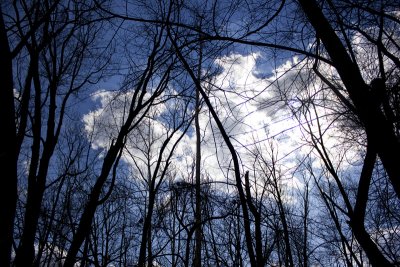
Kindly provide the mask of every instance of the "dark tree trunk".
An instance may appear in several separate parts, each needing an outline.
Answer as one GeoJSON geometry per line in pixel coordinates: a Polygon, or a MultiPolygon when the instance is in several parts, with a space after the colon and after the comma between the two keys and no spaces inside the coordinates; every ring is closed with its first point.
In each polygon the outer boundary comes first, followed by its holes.
{"type": "Polygon", "coordinates": [[[15,112],[13,89],[12,57],[9,45],[1,8],[0,6],[0,58],[2,62],[0,65],[0,79],[2,86],[0,89],[0,124],[2,131],[2,137],[0,140],[0,168],[2,173],[1,178],[0,197],[0,266],[9,266],[10,264],[13,239],[13,230],[17,197],[17,184],[16,139],[15,112]]]}
{"type": "MultiPolygon", "coordinates": [[[[314,28],[318,37],[323,43],[332,61],[342,80],[353,103],[356,108],[356,112],[365,129],[368,141],[367,156],[366,160],[374,162],[374,158],[368,154],[372,148],[379,156],[387,172],[398,197],[400,197],[400,145],[391,124],[385,117],[381,109],[377,108],[373,98],[371,97],[370,88],[364,81],[358,68],[357,63],[352,61],[340,39],[338,37],[315,0],[299,0],[300,5],[314,28]]],[[[364,226],[364,220],[359,216],[359,212],[364,212],[368,194],[369,182],[360,180],[359,193],[361,188],[365,192],[361,199],[365,202],[361,210],[352,215],[351,224],[353,232],[357,240],[368,256],[370,263],[374,266],[393,266],[382,254],[376,245],[371,239],[364,226]]],[[[369,177],[373,174],[371,168],[369,177]]],[[[364,165],[370,163],[364,161],[364,165]]]]}
{"type": "Polygon", "coordinates": [[[245,190],[247,201],[249,208],[249,209],[252,214],[254,218],[255,238],[255,251],[256,255],[257,267],[262,267],[266,264],[264,264],[265,260],[263,254],[263,244],[261,226],[261,215],[255,204],[253,202],[250,189],[249,174],[248,170],[245,174],[245,190]]]}
{"type": "Polygon", "coordinates": [[[355,236],[357,240],[360,244],[364,250],[372,266],[393,266],[384,256],[381,252],[376,244],[374,243],[369,234],[366,230],[364,225],[365,217],[365,213],[367,205],[368,197],[369,190],[373,171],[376,160],[376,154],[375,149],[371,146],[369,146],[364,160],[364,163],[359,182],[356,202],[353,213],[351,215],[350,225],[355,236]]]}
{"type": "Polygon", "coordinates": [[[65,260],[64,267],[73,267],[76,261],[76,257],[83,242],[89,233],[94,215],[98,205],[103,186],[106,181],[112,167],[123,145],[123,139],[125,136],[125,131],[121,130],[124,133],[120,135],[115,145],[112,145],[104,159],[103,165],[101,173],[96,182],[92,190],[83,212],[76,232],[74,235],[71,245],[69,249],[65,260]]]}
{"type": "Polygon", "coordinates": [[[210,112],[222,136],[224,141],[228,148],[232,157],[234,168],[234,174],[236,185],[238,191],[243,213],[243,219],[245,235],[246,244],[250,260],[251,266],[256,266],[257,262],[254,251],[252,240],[252,238],[249,212],[246,199],[245,193],[242,184],[241,176],[240,171],[239,158],[227,132],[225,130],[223,125],[211,103],[208,96],[202,87],[201,83],[193,72],[188,63],[183,56],[178,46],[172,36],[170,34],[170,39],[181,62],[193,81],[197,89],[200,93],[210,112]]]}
{"type": "MultiPolygon", "coordinates": [[[[201,181],[200,177],[201,173],[201,138],[199,121],[200,105],[200,93],[198,89],[196,89],[196,101],[195,120],[196,142],[196,155],[195,178],[195,189],[196,193],[195,198],[196,198],[195,203],[196,207],[195,208],[195,241],[194,258],[193,267],[201,267],[201,254],[202,232],[202,227],[201,223],[202,219],[201,210],[201,181]]],[[[200,51],[199,63],[198,78],[200,81],[201,72],[202,50],[201,43],[200,45],[200,51]]]]}
{"type": "Polygon", "coordinates": [[[396,136],[391,124],[386,118],[381,109],[377,108],[370,108],[376,106],[374,100],[370,95],[370,88],[364,81],[358,68],[357,63],[352,61],[341,41],[325,17],[320,8],[315,0],[299,0],[300,5],[314,28],[318,37],[323,43],[335,67],[339,74],[354,105],[358,116],[365,129],[368,139],[376,149],[386,171],[398,197],[400,197],[400,144],[396,136]]]}
{"type": "Polygon", "coordinates": [[[138,266],[140,267],[144,267],[146,262],[146,250],[148,243],[148,241],[151,237],[151,226],[153,211],[154,210],[155,196],[156,193],[153,188],[151,188],[149,194],[150,194],[149,199],[147,214],[143,223],[143,226],[141,243],[139,255],[138,266]]]}

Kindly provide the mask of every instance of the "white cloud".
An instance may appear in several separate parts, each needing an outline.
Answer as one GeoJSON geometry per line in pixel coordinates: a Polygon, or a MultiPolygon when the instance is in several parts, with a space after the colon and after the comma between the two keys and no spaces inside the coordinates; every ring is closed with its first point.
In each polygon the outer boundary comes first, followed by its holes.
{"type": "MultiPolygon", "coordinates": [[[[130,165],[134,169],[139,170],[136,173],[139,178],[141,174],[145,180],[154,171],[161,147],[166,138],[170,136],[172,132],[168,124],[162,120],[162,114],[167,108],[167,103],[160,103],[154,106],[151,106],[147,113],[137,126],[128,135],[124,152],[122,155],[122,160],[130,165]],[[147,165],[150,161],[151,166],[150,169],[151,173],[147,172],[147,165]]],[[[101,90],[97,92],[92,96],[92,100],[98,102],[98,107],[94,110],[83,116],[83,120],[88,138],[92,143],[92,148],[102,151],[106,151],[117,137],[122,125],[125,121],[127,116],[133,93],[132,91],[121,93],[101,90]]],[[[167,153],[182,132],[178,131],[174,136],[165,150],[167,156],[167,153]]],[[[133,122],[134,123],[143,115],[143,111],[136,116],[133,122]]]]}
{"type": "MultiPolygon", "coordinates": [[[[301,187],[301,182],[290,173],[296,166],[300,158],[310,153],[311,148],[307,144],[310,137],[298,123],[305,122],[305,116],[296,118],[287,106],[294,109],[298,108],[301,100],[307,98],[309,94],[320,94],[321,83],[310,84],[304,79],[302,69],[307,69],[307,62],[302,62],[296,57],[279,66],[268,78],[260,78],[257,69],[257,60],[263,60],[259,52],[247,55],[233,54],[219,58],[214,62],[221,67],[221,72],[203,85],[210,94],[210,98],[221,119],[226,130],[230,136],[244,167],[243,172],[254,167],[254,150],[264,150],[268,156],[271,143],[275,149],[276,157],[282,173],[286,175],[286,184],[297,188],[301,187]],[[288,100],[285,104],[277,92],[284,92],[288,100]]],[[[93,148],[100,149],[106,149],[115,137],[124,117],[132,92],[118,94],[114,92],[100,91],[93,96],[93,100],[99,102],[99,108],[87,114],[83,118],[86,132],[94,135],[93,142],[93,148]]],[[[200,127],[202,131],[202,156],[203,174],[207,174],[211,179],[226,181],[227,169],[232,169],[231,156],[207,108],[203,107],[200,117],[200,127]]],[[[138,131],[150,131],[154,140],[151,162],[156,160],[158,150],[168,131],[168,126],[155,115],[160,115],[169,108],[167,102],[158,105],[150,110],[150,115],[130,137],[127,147],[129,153],[124,154],[123,160],[134,165],[132,154],[136,159],[136,164],[141,161],[144,165],[147,159],[143,153],[143,149],[150,144],[138,135],[138,131]]],[[[193,163],[195,156],[195,146],[196,140],[194,134],[186,134],[177,147],[174,159],[174,165],[180,178],[188,179],[189,174],[192,170],[193,163]]],[[[318,105],[316,109],[324,132],[324,142],[333,156],[340,150],[337,137],[340,133],[329,124],[331,119],[326,116],[330,111],[318,105]]],[[[315,113],[311,112],[308,118],[313,132],[318,132],[315,113]]],[[[325,67],[324,71],[332,73],[332,69],[325,67]]],[[[321,161],[316,161],[316,167],[320,166],[321,161]]]]}

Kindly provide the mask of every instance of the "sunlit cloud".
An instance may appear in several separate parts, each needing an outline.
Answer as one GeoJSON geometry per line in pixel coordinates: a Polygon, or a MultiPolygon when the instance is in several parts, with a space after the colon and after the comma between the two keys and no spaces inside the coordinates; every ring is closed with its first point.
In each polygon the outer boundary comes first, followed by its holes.
{"type": "MultiPolygon", "coordinates": [[[[318,95],[323,85],[319,80],[309,81],[301,75],[311,66],[296,57],[286,61],[265,78],[258,76],[257,64],[263,58],[259,52],[246,55],[233,54],[216,59],[215,63],[222,70],[210,80],[203,82],[203,86],[210,96],[211,101],[234,145],[242,165],[242,172],[253,169],[257,153],[263,153],[268,158],[273,148],[274,159],[279,166],[286,184],[292,187],[301,187],[302,183],[293,173],[301,159],[310,154],[314,159],[313,167],[321,168],[323,163],[311,146],[311,132],[318,136],[320,128],[323,133],[323,142],[335,163],[339,162],[344,156],[339,143],[340,133],[331,123],[330,111],[322,105],[318,105],[318,97],[314,98],[317,104],[314,109],[303,113],[295,113],[301,107],[302,101],[312,94],[318,95]],[[285,96],[278,94],[284,92],[285,96]]],[[[83,116],[86,132],[92,136],[92,147],[98,149],[106,149],[115,137],[127,113],[127,109],[132,93],[116,94],[115,92],[99,91],[93,97],[93,101],[99,102],[98,108],[83,116]]],[[[204,105],[200,115],[202,168],[203,176],[218,181],[226,181],[227,177],[233,183],[232,171],[232,158],[207,107],[204,105]]],[[[129,136],[123,160],[137,168],[144,168],[148,161],[143,153],[148,144],[137,132],[149,131],[156,142],[153,146],[151,162],[156,161],[158,150],[168,130],[168,125],[157,117],[168,109],[167,104],[162,103],[150,109],[150,115],[129,136]]],[[[196,138],[194,134],[186,134],[177,147],[173,159],[173,165],[177,173],[176,179],[190,179],[194,164],[196,138]]],[[[353,162],[358,160],[357,155],[348,150],[347,155],[353,162]]],[[[322,70],[330,73],[334,70],[326,65],[322,70]]]]}

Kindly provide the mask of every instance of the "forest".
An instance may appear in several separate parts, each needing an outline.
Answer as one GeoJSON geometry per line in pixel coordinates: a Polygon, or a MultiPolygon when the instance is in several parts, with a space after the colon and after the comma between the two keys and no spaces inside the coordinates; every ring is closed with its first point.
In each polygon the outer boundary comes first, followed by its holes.
{"type": "Polygon", "coordinates": [[[400,5],[398,0],[56,0],[2,0],[0,4],[0,169],[0,266],[30,267],[53,266],[137,267],[310,266],[400,266],[400,5]]]}

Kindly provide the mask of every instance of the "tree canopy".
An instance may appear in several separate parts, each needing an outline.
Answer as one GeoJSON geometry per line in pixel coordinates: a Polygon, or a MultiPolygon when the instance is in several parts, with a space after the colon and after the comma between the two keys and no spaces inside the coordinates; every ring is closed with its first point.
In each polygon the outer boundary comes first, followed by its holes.
{"type": "Polygon", "coordinates": [[[0,5],[0,56],[1,60],[0,123],[3,132],[0,148],[1,179],[0,194],[0,266],[305,266],[398,266],[400,261],[400,7],[396,1],[330,0],[185,1],[40,0],[2,1],[0,5]]]}

